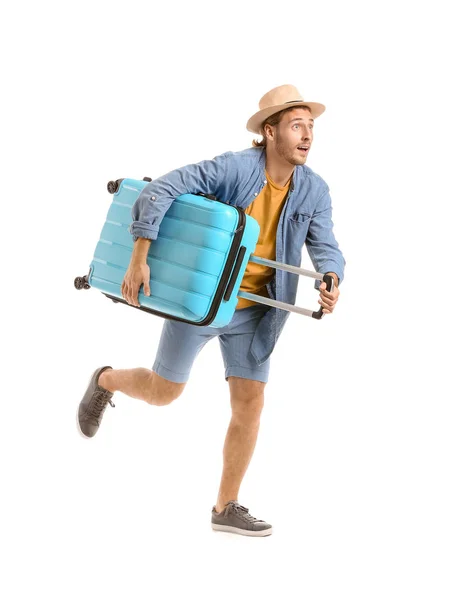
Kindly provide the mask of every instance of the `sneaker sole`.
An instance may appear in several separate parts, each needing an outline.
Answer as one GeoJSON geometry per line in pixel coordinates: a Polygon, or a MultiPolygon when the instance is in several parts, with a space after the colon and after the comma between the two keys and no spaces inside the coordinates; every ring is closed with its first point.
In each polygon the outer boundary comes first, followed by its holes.
{"type": "Polygon", "coordinates": [[[78,408],[77,406],[76,417],[76,424],[78,432],[82,438],[87,439],[93,439],[90,437],[85,435],[82,431],[80,427],[79,420],[78,412],[78,408]]]}
{"type": "Polygon", "coordinates": [[[226,532],[235,533],[248,536],[260,537],[267,536],[272,534],[272,527],[268,529],[258,531],[246,530],[241,529],[231,526],[221,525],[212,523],[212,529],[216,531],[222,531],[226,532]]]}

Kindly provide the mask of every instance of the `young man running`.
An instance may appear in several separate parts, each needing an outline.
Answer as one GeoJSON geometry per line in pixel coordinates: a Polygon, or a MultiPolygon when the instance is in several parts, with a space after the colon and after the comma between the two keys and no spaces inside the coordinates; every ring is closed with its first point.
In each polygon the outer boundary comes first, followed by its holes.
{"type": "MultiPolygon", "coordinates": [[[[182,167],[152,181],[141,192],[132,209],[133,221],[129,229],[134,241],[133,253],[121,287],[123,297],[130,305],[138,306],[138,294],[142,285],[145,294],[150,295],[150,272],[147,259],[151,241],[157,239],[160,223],[175,198],[184,193],[212,194],[232,205],[241,207],[260,224],[260,234],[254,254],[291,265],[300,266],[302,248],[305,244],[316,271],[332,275],[335,282],[333,292],[326,291],[324,283],[316,282],[324,315],[332,313],[339,297],[339,285],[343,281],[345,261],[333,233],[331,197],[326,182],[305,165],[312,144],[314,120],[326,110],[322,104],[305,101],[293,85],[283,85],[271,90],[260,99],[258,111],[248,121],[246,129],[263,137],[261,141],[253,141],[252,147],[238,152],[226,152],[212,159],[182,167]]],[[[222,479],[211,517],[212,529],[262,537],[272,533],[272,525],[254,517],[238,501],[238,493],[256,444],[272,352],[289,315],[287,311],[239,298],[234,316],[227,326],[220,328],[202,327],[166,318],[152,370],[141,368],[117,370],[105,365],[95,371],[79,407],[79,426],[84,436],[91,437],[97,432],[107,405],[116,391],[158,406],[167,405],[180,396],[186,385],[195,358],[208,341],[218,336],[225,368],[225,377],[229,384],[232,416],[224,444],[222,479]]],[[[239,289],[291,304],[295,304],[298,275],[249,262],[239,289]]]]}

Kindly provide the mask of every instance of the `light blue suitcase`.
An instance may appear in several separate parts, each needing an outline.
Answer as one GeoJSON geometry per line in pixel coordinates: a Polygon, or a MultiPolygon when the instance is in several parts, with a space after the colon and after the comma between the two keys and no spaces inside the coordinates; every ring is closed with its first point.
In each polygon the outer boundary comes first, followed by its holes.
{"type": "MultiPolygon", "coordinates": [[[[259,223],[242,209],[219,201],[215,197],[198,194],[183,194],[174,200],[161,222],[157,239],[151,242],[147,260],[150,270],[150,296],[145,296],[142,288],[138,295],[139,307],[132,307],[166,318],[182,321],[200,326],[222,327],[231,322],[239,297],[320,319],[323,311],[312,311],[239,290],[247,264],[251,261],[326,281],[327,289],[332,289],[333,279],[329,276],[258,257],[253,255],[260,232],[259,223]]],[[[131,208],[150,179],[143,180],[125,179],[108,182],[108,191],[114,195],[91,262],[88,275],[75,278],[75,288],[80,289],[96,288],[115,302],[121,302],[129,306],[121,294],[121,285],[130,261],[134,243],[129,227],[132,222],[131,208]]]]}

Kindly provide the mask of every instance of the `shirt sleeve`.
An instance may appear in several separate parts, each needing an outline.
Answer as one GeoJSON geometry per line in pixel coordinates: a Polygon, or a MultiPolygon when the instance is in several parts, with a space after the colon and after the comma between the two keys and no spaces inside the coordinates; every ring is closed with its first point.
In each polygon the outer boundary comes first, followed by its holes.
{"type": "Polygon", "coordinates": [[[205,160],[198,163],[190,164],[172,171],[148,183],[141,191],[132,208],[132,222],[128,230],[133,236],[134,241],[141,237],[153,240],[157,239],[160,223],[176,197],[188,193],[195,194],[201,192],[207,194],[218,195],[218,191],[222,185],[227,173],[228,158],[231,152],[226,152],[210,160],[205,160]]]}
{"type": "MultiPolygon", "coordinates": [[[[333,272],[337,274],[340,285],[344,278],[344,269],[346,262],[333,233],[332,208],[332,203],[328,188],[318,201],[317,206],[312,216],[306,239],[306,246],[315,270],[324,274],[329,272],[333,272]]],[[[319,280],[315,280],[315,287],[317,290],[322,282],[319,280]]]]}

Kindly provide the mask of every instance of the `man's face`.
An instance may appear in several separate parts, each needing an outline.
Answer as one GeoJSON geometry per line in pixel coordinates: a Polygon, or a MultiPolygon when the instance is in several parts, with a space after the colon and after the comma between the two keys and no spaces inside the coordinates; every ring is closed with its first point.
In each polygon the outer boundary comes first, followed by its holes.
{"type": "Polygon", "coordinates": [[[288,162],[293,165],[301,165],[305,164],[313,138],[313,129],[314,121],[308,109],[299,107],[283,114],[281,121],[277,126],[271,129],[274,139],[274,147],[279,156],[288,162]],[[301,150],[299,146],[306,146],[307,150],[301,150]]]}

